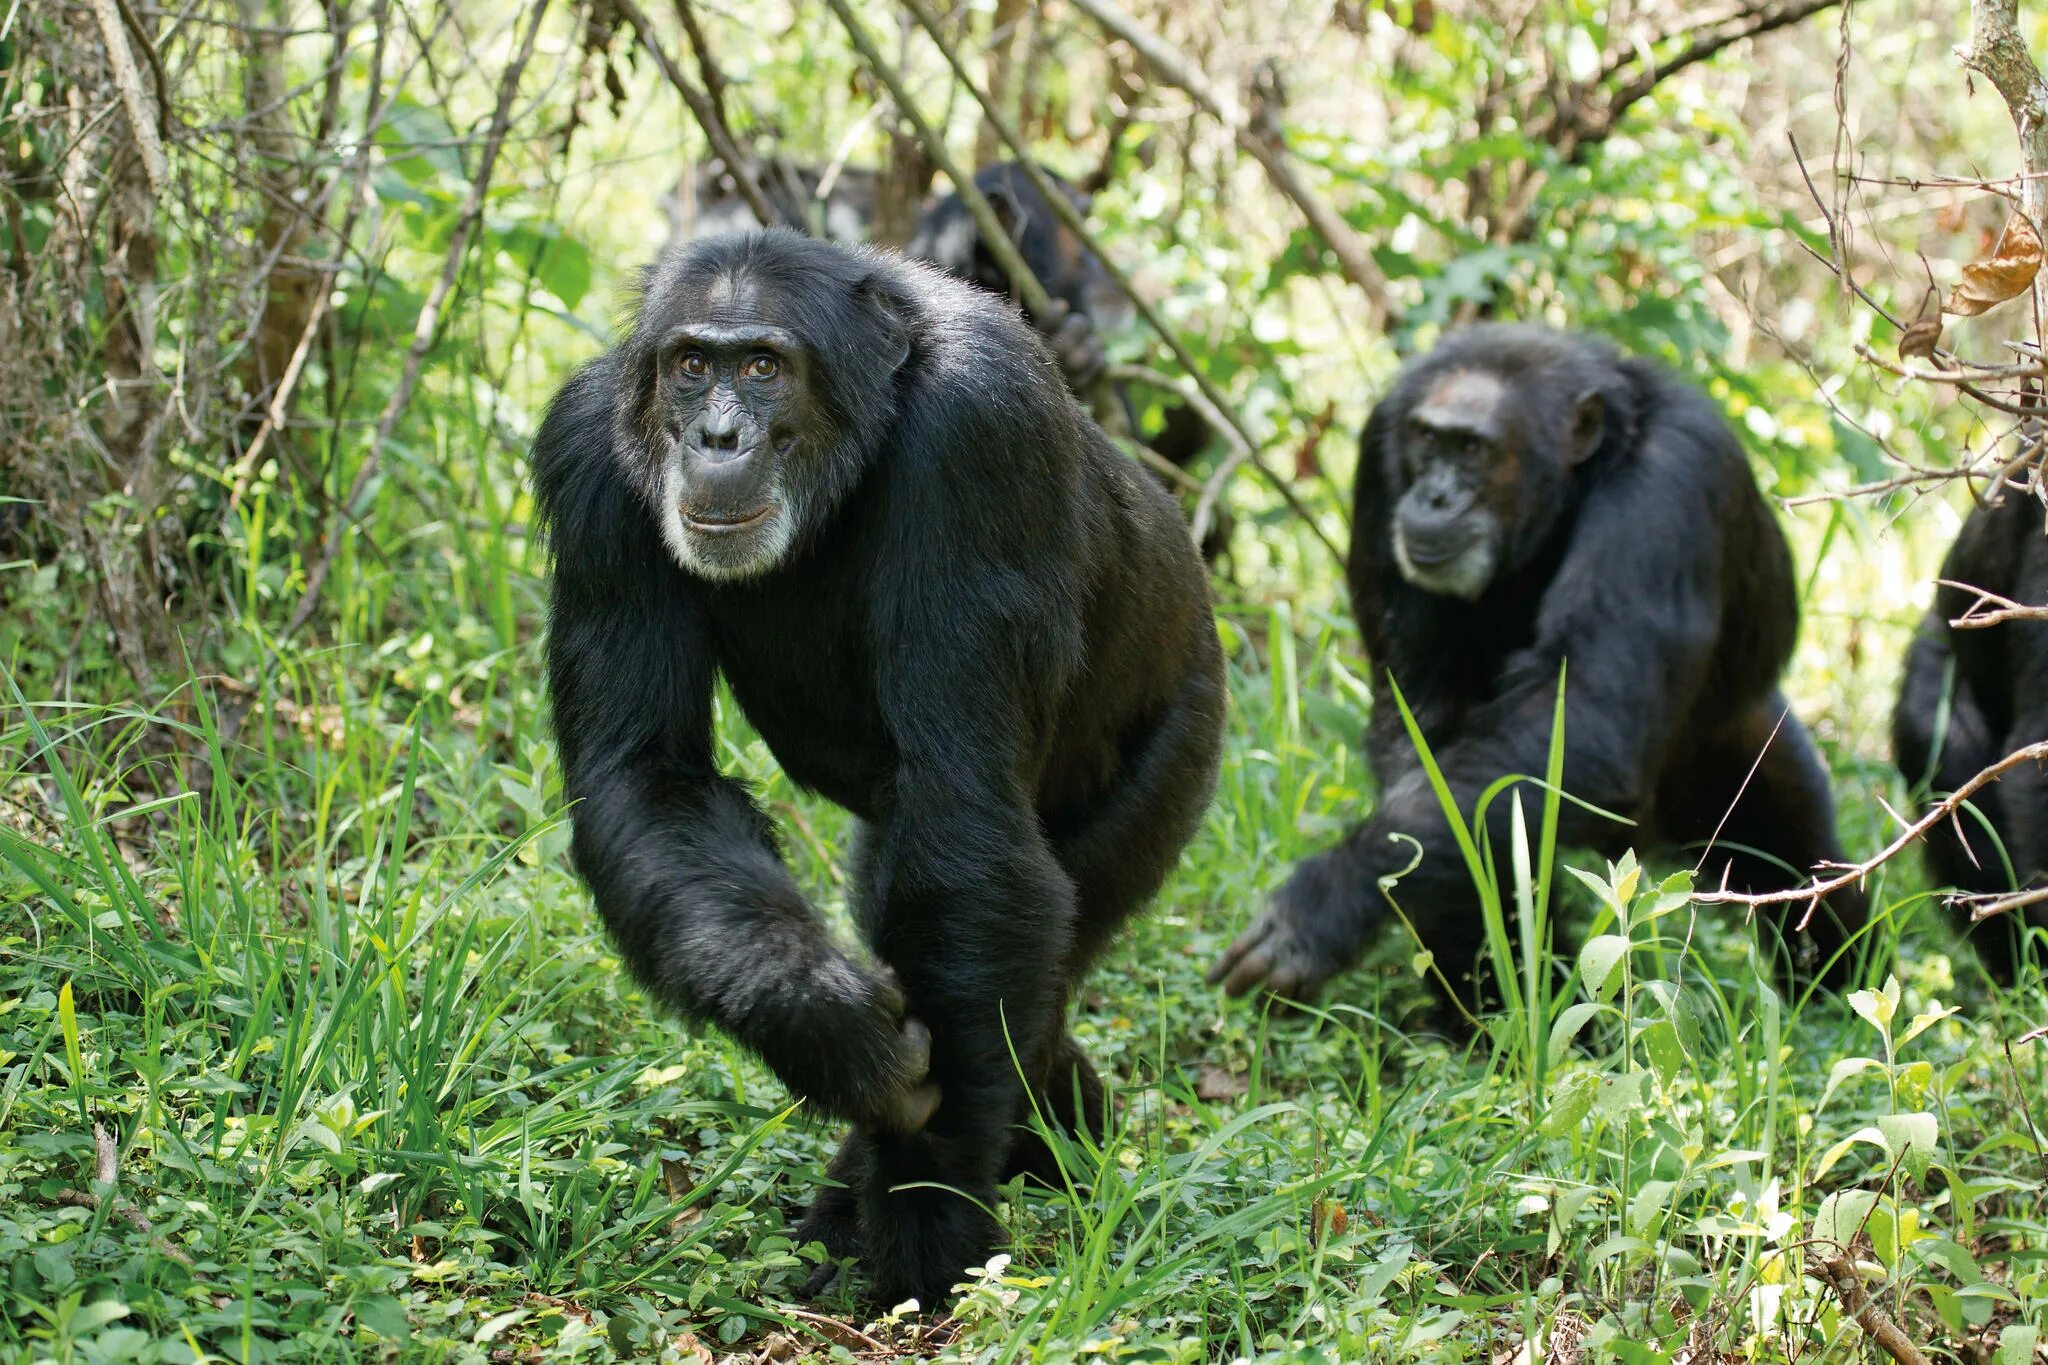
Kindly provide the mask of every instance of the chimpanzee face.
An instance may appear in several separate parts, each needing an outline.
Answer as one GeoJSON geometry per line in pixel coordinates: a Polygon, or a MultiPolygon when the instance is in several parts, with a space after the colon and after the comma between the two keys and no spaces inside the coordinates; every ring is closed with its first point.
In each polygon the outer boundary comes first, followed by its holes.
{"type": "Polygon", "coordinates": [[[892,401],[891,376],[908,352],[901,316],[876,291],[857,256],[757,249],[773,235],[755,233],[696,243],[655,271],[645,292],[613,439],[679,565],[700,578],[729,582],[758,576],[782,563],[855,483],[892,401]]]}
{"type": "Polygon", "coordinates": [[[664,536],[682,567],[711,579],[743,578],[768,570],[786,554],[800,519],[788,473],[801,436],[801,416],[807,407],[807,357],[794,336],[739,307],[716,320],[689,321],[664,336],[656,357],[660,403],[670,444],[664,464],[661,508],[664,536]]]}
{"type": "Polygon", "coordinates": [[[1398,496],[1392,528],[1394,558],[1404,579],[1424,591],[1471,601],[1482,596],[1511,558],[1512,540],[1525,523],[1547,525],[1562,473],[1592,452],[1600,441],[1602,402],[1597,392],[1576,399],[1561,442],[1529,428],[1543,423],[1549,405],[1518,403],[1516,382],[1495,370],[1459,367],[1432,378],[1398,424],[1393,436],[1392,486],[1398,496]]]}

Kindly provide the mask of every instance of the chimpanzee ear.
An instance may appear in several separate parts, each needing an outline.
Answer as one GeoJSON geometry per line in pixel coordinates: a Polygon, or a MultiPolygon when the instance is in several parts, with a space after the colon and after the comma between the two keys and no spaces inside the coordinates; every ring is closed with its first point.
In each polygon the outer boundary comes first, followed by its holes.
{"type": "Polygon", "coordinates": [[[911,348],[912,308],[909,300],[901,294],[895,282],[879,270],[862,278],[855,288],[855,304],[871,323],[877,347],[871,358],[882,362],[884,374],[893,375],[908,360],[911,348]]]}
{"type": "Polygon", "coordinates": [[[660,436],[659,419],[655,402],[659,348],[652,340],[634,334],[619,350],[616,386],[612,407],[614,448],[623,457],[636,457],[655,448],[660,436]]]}
{"type": "Polygon", "coordinates": [[[1605,398],[1596,390],[1588,390],[1580,395],[1574,405],[1566,458],[1567,464],[1575,466],[1588,458],[1599,449],[1604,435],[1606,416],[1605,398]]]}

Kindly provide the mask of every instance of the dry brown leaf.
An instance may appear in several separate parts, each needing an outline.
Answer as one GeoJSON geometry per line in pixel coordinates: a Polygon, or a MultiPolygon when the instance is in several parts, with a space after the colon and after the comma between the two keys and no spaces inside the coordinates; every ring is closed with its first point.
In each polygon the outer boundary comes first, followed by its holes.
{"type": "Polygon", "coordinates": [[[1961,316],[1975,316],[2000,303],[2022,294],[2031,286],[2043,263],[2043,245],[2036,227],[2022,214],[2014,211],[2009,218],[1989,258],[1974,262],[1962,268],[1962,278],[1943,305],[1943,312],[1961,316]]]}
{"type": "Polygon", "coordinates": [[[1941,340],[1943,325],[1940,316],[1919,318],[1907,326],[1900,336],[1898,344],[1898,354],[1901,359],[1931,359],[1941,340]]]}
{"type": "Polygon", "coordinates": [[[1348,1230],[1349,1216],[1343,1205],[1333,1200],[1316,1200],[1312,1206],[1312,1221],[1320,1236],[1341,1236],[1348,1230]]]}
{"type": "Polygon", "coordinates": [[[1217,1102],[1235,1099],[1246,1093],[1247,1083],[1243,1077],[1234,1075],[1226,1068],[1211,1063],[1202,1065],[1197,1074],[1195,1092],[1198,1098],[1207,1102],[1217,1102]]]}

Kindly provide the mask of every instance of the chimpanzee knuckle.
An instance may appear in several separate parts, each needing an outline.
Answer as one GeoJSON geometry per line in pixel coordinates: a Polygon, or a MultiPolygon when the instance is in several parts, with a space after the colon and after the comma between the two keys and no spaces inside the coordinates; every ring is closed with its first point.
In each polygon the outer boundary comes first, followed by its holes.
{"type": "Polygon", "coordinates": [[[912,1017],[904,1019],[899,1038],[899,1060],[902,1074],[907,1082],[914,1083],[922,1080],[928,1075],[933,1041],[928,1028],[918,1019],[912,1017]]]}

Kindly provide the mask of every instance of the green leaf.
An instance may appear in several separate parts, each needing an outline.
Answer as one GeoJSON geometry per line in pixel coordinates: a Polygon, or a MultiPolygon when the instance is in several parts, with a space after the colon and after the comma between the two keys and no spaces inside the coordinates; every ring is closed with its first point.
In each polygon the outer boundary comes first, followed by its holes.
{"type": "Polygon", "coordinates": [[[1831,1194],[1822,1201],[1813,1223],[1813,1236],[1824,1241],[1845,1247],[1853,1241],[1878,1200],[1878,1192],[1866,1190],[1848,1190],[1831,1194]]]}
{"type": "Polygon", "coordinates": [[[1832,1067],[1822,1096],[1816,1108],[1816,1113],[1824,1111],[1832,1096],[1841,1085],[1854,1076],[1866,1070],[1884,1070],[1884,1063],[1876,1059],[1861,1057],[1853,1057],[1840,1060],[1832,1067]]]}
{"type": "Polygon", "coordinates": [[[1917,1179],[1925,1174],[1928,1164],[1935,1154],[1939,1135],[1939,1126],[1935,1115],[1927,1112],[1908,1112],[1878,1117],[1877,1126],[1883,1135],[1887,1150],[1894,1161],[1901,1161],[1907,1171],[1917,1179]]]}
{"type": "Polygon", "coordinates": [[[1599,1002],[1581,1002],[1568,1007],[1561,1012],[1549,1035],[1548,1048],[1552,1056],[1560,1055],[1589,1020],[1604,1012],[1612,1012],[1613,1007],[1599,1002]]]}
{"type": "Polygon", "coordinates": [[[1897,1012],[1900,995],[1900,987],[1897,976],[1889,976],[1882,991],[1859,990],[1850,993],[1848,1000],[1855,1012],[1871,1024],[1883,1035],[1889,1038],[1891,1023],[1897,1012]]]}
{"type": "Polygon", "coordinates": [[[354,1307],[357,1323],[386,1341],[403,1342],[409,1337],[409,1323],[402,1304],[395,1297],[388,1295],[372,1295],[359,1300],[354,1307]]]}
{"type": "Polygon", "coordinates": [[[72,1316],[68,1324],[69,1331],[73,1339],[87,1335],[110,1323],[128,1315],[131,1311],[128,1305],[116,1299],[104,1299],[82,1307],[72,1316]]]}
{"type": "Polygon", "coordinates": [[[1560,1137],[1576,1130],[1586,1118],[1601,1087],[1599,1075],[1591,1071],[1575,1070],[1561,1075],[1554,1086],[1549,1107],[1543,1119],[1542,1128],[1545,1136],[1560,1137]]]}
{"type": "Polygon", "coordinates": [[[1612,994],[1612,986],[1630,946],[1630,941],[1622,935],[1601,935],[1588,940],[1582,948],[1579,957],[1579,972],[1588,992],[1595,1000],[1604,1000],[1612,994]]]}
{"type": "Polygon", "coordinates": [[[1994,1365],[2032,1365],[2040,1335],[2039,1329],[2032,1325],[2023,1323],[2006,1326],[2000,1332],[1999,1345],[1994,1357],[1994,1365]]]}

